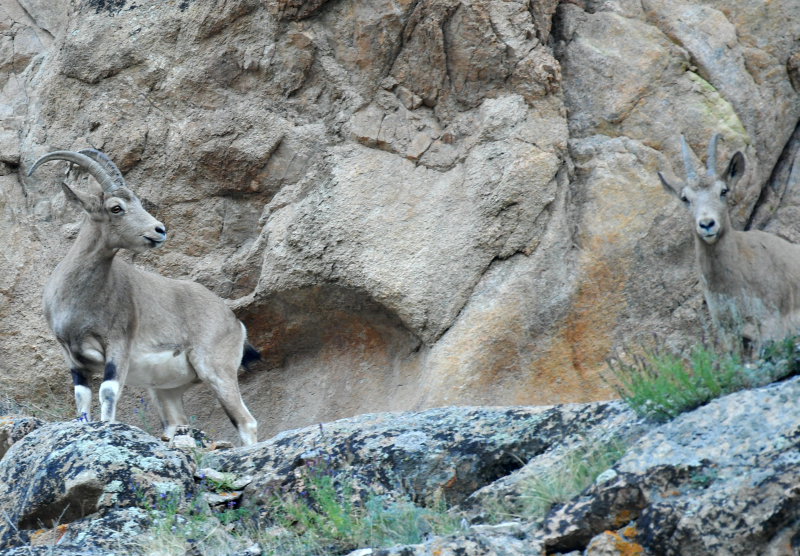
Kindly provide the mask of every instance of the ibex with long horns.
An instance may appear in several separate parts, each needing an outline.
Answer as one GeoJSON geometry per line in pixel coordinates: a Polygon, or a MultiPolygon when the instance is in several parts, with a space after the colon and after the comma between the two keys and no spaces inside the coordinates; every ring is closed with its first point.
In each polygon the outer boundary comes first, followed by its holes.
{"type": "Polygon", "coordinates": [[[91,392],[89,381],[92,374],[102,374],[103,380],[99,390],[102,421],[114,421],[117,402],[124,384],[147,389],[161,418],[165,434],[172,437],[177,426],[188,424],[183,405],[183,394],[194,383],[202,381],[210,387],[235,427],[243,444],[256,443],[257,424],[241,399],[237,377],[238,367],[259,355],[246,341],[246,330],[223,300],[197,283],[172,279],[138,269],[115,255],[121,248],[140,253],[159,247],[166,239],[165,227],[145,210],[137,197],[127,186],[118,168],[103,153],[88,149],[77,152],[59,151],[50,153],[37,160],[28,172],[29,176],[43,163],[60,159],[75,164],[93,176],[102,189],[92,193],[80,193],[62,182],[62,189],[68,200],[85,211],[86,215],[76,241],[48,279],[43,296],[44,315],[62,348],[73,378],[78,415],[91,416],[91,392]]]}
{"type": "Polygon", "coordinates": [[[709,144],[705,175],[698,175],[694,168],[685,138],[681,136],[682,153],[686,174],[686,183],[671,184],[659,173],[662,184],[666,191],[680,199],[692,216],[698,274],[705,299],[711,316],[718,330],[727,338],[740,335],[745,347],[756,348],[767,340],[779,340],[791,333],[800,331],[800,247],[774,235],[760,231],[741,232],[733,229],[727,210],[727,197],[745,171],[745,159],[741,152],[736,152],[722,175],[718,174],[716,164],[719,134],[715,134],[709,144]]]}

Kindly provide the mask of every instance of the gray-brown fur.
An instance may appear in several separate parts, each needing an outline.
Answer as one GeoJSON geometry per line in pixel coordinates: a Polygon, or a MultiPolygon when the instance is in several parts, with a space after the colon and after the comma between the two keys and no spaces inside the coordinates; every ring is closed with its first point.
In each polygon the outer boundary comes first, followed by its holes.
{"type": "Polygon", "coordinates": [[[670,183],[659,173],[664,188],[683,202],[692,216],[698,275],[704,296],[714,323],[726,339],[741,337],[746,344],[756,347],[768,340],[777,340],[800,330],[800,247],[773,235],[760,231],[741,232],[732,228],[727,209],[727,193],[734,188],[744,171],[745,164],[744,156],[738,151],[732,158],[723,174],[719,176],[716,166],[716,146],[719,136],[715,135],[710,142],[707,163],[707,172],[703,175],[696,175],[685,139],[681,137],[684,162],[687,176],[686,183],[670,183]]]}
{"type": "Polygon", "coordinates": [[[120,248],[140,253],[159,247],[167,237],[164,226],[144,210],[138,198],[125,184],[115,166],[100,153],[85,151],[75,153],[61,152],[48,154],[34,164],[29,175],[44,161],[67,160],[84,168],[101,184],[103,191],[81,193],[61,184],[67,199],[85,210],[86,216],[75,243],[48,279],[43,296],[43,306],[46,319],[63,349],[67,365],[73,372],[78,413],[91,416],[91,392],[81,378],[96,374],[106,374],[99,393],[102,420],[113,421],[120,393],[124,384],[147,389],[162,420],[166,434],[171,436],[179,425],[188,424],[183,405],[182,395],[194,383],[202,381],[210,387],[237,429],[242,442],[249,445],[256,441],[256,422],[241,400],[237,375],[246,342],[246,330],[223,300],[196,282],[171,279],[142,270],[115,256],[120,248]]]}

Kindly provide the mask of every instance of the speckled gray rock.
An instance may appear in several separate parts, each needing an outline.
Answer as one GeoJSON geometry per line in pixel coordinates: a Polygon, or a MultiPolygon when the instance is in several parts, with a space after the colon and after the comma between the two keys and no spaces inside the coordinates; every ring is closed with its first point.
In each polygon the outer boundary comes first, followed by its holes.
{"type": "Polygon", "coordinates": [[[557,469],[564,469],[564,463],[575,451],[587,447],[616,445],[623,451],[627,445],[631,444],[648,431],[654,428],[654,424],[640,418],[631,410],[619,402],[619,411],[608,412],[601,423],[583,428],[577,427],[561,436],[544,451],[530,458],[523,467],[473,492],[465,501],[464,506],[476,512],[480,512],[481,507],[500,501],[513,508],[523,495],[519,485],[529,482],[532,478],[545,476],[557,469]]]}
{"type": "Polygon", "coordinates": [[[0,415],[0,460],[4,457],[9,448],[29,433],[45,425],[45,421],[34,417],[6,414],[8,415],[0,415]]]}
{"type": "MultiPolygon", "coordinates": [[[[627,538],[622,534],[610,531],[604,531],[592,539],[583,553],[578,552],[574,552],[575,556],[650,556],[652,553],[640,545],[627,538]]],[[[635,528],[626,528],[626,532],[632,534],[635,532],[635,528]]]]}
{"type": "Polygon", "coordinates": [[[492,555],[513,556],[540,556],[544,555],[542,542],[538,539],[526,538],[519,538],[513,535],[499,533],[495,534],[485,530],[485,532],[469,532],[451,537],[438,537],[421,544],[413,545],[401,545],[389,548],[374,550],[359,554],[351,554],[351,556],[486,556],[492,555]]]}
{"type": "Polygon", "coordinates": [[[736,393],[681,416],[643,436],[613,468],[618,473],[606,482],[593,485],[582,496],[548,515],[543,525],[545,542],[551,551],[584,548],[592,536],[608,529],[616,529],[636,519],[637,541],[659,556],[688,556],[714,554],[744,555],[762,554],[795,555],[800,544],[800,377],[763,388],[736,393]]]}
{"type": "Polygon", "coordinates": [[[77,548],[47,545],[40,546],[23,546],[0,551],[1,556],[108,556],[112,553],[105,549],[77,548]]]}
{"type": "Polygon", "coordinates": [[[333,469],[347,467],[347,474],[363,485],[379,485],[388,491],[402,486],[420,504],[442,497],[450,504],[458,504],[474,491],[521,467],[522,463],[546,451],[564,439],[601,428],[621,415],[631,416],[619,401],[593,404],[526,408],[444,408],[415,413],[387,413],[367,415],[284,433],[252,447],[238,448],[218,454],[212,452],[205,458],[205,464],[220,471],[252,475],[254,480],[245,488],[244,499],[261,503],[276,490],[286,491],[295,488],[304,466],[328,466],[333,469]]]}
{"type": "Polygon", "coordinates": [[[0,554],[17,554],[21,551],[32,550],[34,554],[43,549],[55,550],[54,554],[85,554],[89,555],[100,554],[104,555],[115,554],[134,554],[140,552],[142,546],[141,535],[149,530],[150,518],[144,510],[135,507],[109,508],[100,515],[94,514],[52,529],[43,528],[34,531],[24,530],[19,532],[18,537],[23,541],[24,546],[0,552],[0,554]]]}
{"type": "MultiPolygon", "coordinates": [[[[122,424],[82,423],[73,421],[46,425],[29,434],[14,445],[0,462],[0,514],[5,517],[0,523],[0,549],[28,540],[32,531],[52,528],[56,525],[68,525],[90,515],[92,520],[83,522],[72,541],[80,545],[79,532],[102,526],[94,521],[115,508],[137,505],[137,484],[143,495],[152,501],[161,493],[173,493],[185,500],[185,494],[194,492],[193,466],[180,451],[166,449],[162,443],[138,429],[122,424]]],[[[118,516],[110,521],[119,522],[118,516]]]]}

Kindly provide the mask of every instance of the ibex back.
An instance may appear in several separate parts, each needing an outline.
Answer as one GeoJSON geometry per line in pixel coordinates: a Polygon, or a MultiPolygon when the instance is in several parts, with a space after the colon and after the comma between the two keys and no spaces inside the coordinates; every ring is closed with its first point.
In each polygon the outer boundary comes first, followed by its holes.
{"type": "Polygon", "coordinates": [[[44,315],[62,348],[73,378],[77,413],[91,419],[90,377],[102,373],[103,380],[99,390],[102,421],[114,421],[118,399],[125,384],[146,389],[160,416],[166,435],[173,436],[177,426],[188,424],[183,405],[183,394],[195,383],[202,381],[209,386],[237,430],[243,445],[256,442],[257,424],[241,399],[237,376],[240,365],[259,355],[246,341],[246,329],[222,299],[197,283],[171,279],[139,269],[115,256],[121,248],[140,253],[159,247],[166,239],[165,226],[146,211],[137,197],[128,187],[116,166],[100,152],[88,149],[77,152],[59,151],[47,154],[35,162],[28,175],[43,163],[54,160],[65,160],[82,168],[95,178],[102,189],[92,193],[81,193],[62,183],[62,188],[68,200],[84,210],[86,215],[76,241],[48,279],[43,296],[44,315]]]}
{"type": "Polygon", "coordinates": [[[746,347],[757,348],[765,341],[783,339],[786,335],[800,331],[800,247],[771,234],[760,231],[741,232],[733,229],[727,210],[727,197],[744,173],[745,159],[741,152],[735,153],[724,173],[719,175],[716,168],[718,133],[710,140],[705,175],[697,175],[685,139],[681,137],[683,159],[686,172],[686,183],[671,184],[659,173],[663,185],[666,191],[680,199],[691,215],[699,279],[710,314],[717,328],[726,340],[742,340],[746,347]]]}

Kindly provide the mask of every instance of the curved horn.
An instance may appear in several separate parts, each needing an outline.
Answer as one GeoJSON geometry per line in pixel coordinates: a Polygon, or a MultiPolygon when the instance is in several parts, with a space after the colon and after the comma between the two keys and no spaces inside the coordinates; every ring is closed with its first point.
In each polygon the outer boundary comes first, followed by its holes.
{"type": "Polygon", "coordinates": [[[717,143],[721,133],[715,133],[712,137],[709,144],[708,153],[706,164],[707,170],[707,175],[712,178],[716,178],[717,176],[716,164],[717,160],[717,143]]]}
{"type": "Polygon", "coordinates": [[[127,187],[126,183],[120,171],[117,167],[106,155],[99,151],[94,149],[83,149],[77,152],[86,155],[102,166],[105,170],[113,179],[115,183],[118,187],[127,187]]]}
{"type": "Polygon", "coordinates": [[[681,134],[681,147],[683,158],[686,174],[687,182],[695,181],[697,177],[696,172],[692,163],[690,154],[688,146],[686,142],[683,134],[681,134]]]}
{"type": "Polygon", "coordinates": [[[54,151],[43,156],[36,161],[30,169],[27,175],[29,176],[41,165],[47,162],[55,160],[65,160],[74,163],[88,171],[98,182],[105,193],[117,187],[114,179],[106,170],[103,166],[87,155],[69,151],[54,151]]]}

